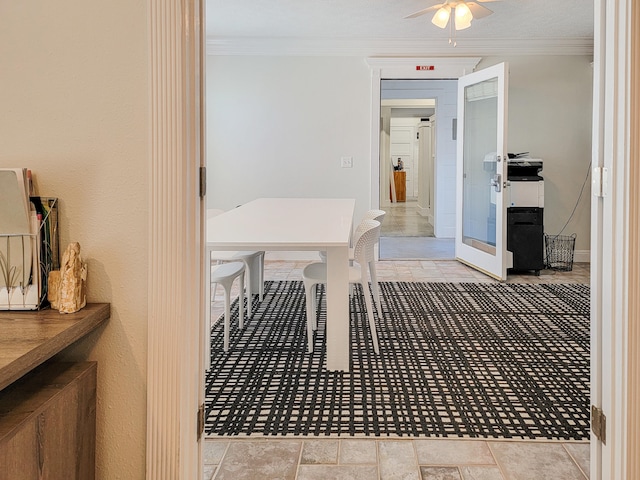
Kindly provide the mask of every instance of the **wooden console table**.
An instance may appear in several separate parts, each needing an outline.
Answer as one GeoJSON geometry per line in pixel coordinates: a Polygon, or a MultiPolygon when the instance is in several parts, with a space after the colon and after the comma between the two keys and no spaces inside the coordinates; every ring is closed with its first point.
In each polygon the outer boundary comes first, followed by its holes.
{"type": "Polygon", "coordinates": [[[406,171],[393,171],[396,196],[396,202],[406,202],[406,171]]]}
{"type": "Polygon", "coordinates": [[[65,363],[48,360],[104,323],[110,316],[110,304],[90,304],[78,312],[71,314],[62,314],[53,310],[31,311],[0,311],[0,480],[20,478],[44,478],[54,480],[91,480],[95,478],[96,362],[65,363]]]}

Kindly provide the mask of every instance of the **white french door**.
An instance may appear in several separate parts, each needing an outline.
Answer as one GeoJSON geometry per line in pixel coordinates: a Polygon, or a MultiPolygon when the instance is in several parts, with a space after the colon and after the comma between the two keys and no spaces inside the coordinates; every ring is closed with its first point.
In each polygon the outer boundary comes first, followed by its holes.
{"type": "Polygon", "coordinates": [[[455,249],[456,259],[500,280],[505,280],[510,257],[506,249],[506,209],[505,196],[507,165],[506,131],[507,113],[508,63],[502,63],[459,78],[458,85],[458,113],[456,183],[457,188],[456,203],[456,240],[455,249]]]}

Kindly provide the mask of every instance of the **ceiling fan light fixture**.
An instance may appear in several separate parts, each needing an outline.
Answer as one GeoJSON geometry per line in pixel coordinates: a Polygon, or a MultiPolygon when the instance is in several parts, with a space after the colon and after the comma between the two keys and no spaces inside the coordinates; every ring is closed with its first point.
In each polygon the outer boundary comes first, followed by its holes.
{"type": "Polygon", "coordinates": [[[455,8],[455,26],[456,30],[462,30],[470,27],[473,16],[471,11],[465,2],[460,2],[455,8]]]}
{"type": "Polygon", "coordinates": [[[444,5],[437,10],[432,19],[432,23],[440,28],[445,29],[449,21],[451,12],[451,7],[448,5],[444,5]]]}

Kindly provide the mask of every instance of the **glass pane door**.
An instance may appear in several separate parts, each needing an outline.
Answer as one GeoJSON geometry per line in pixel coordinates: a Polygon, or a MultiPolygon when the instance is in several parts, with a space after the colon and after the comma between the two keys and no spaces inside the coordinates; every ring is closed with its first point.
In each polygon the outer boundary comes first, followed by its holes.
{"type": "Polygon", "coordinates": [[[458,100],[457,212],[456,258],[498,279],[506,280],[506,206],[503,201],[506,169],[506,122],[506,79],[507,65],[503,63],[460,78],[458,100]]]}

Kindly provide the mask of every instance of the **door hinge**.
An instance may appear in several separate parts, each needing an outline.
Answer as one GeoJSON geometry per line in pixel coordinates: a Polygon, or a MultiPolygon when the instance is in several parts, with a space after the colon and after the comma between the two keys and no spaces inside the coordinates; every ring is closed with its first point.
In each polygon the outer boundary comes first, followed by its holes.
{"type": "Polygon", "coordinates": [[[607,196],[608,188],[608,168],[604,167],[594,167],[592,170],[592,191],[594,196],[603,198],[607,196]]]}
{"type": "Polygon", "coordinates": [[[591,407],[591,428],[595,436],[604,444],[606,444],[606,417],[604,414],[602,409],[593,405],[591,407]]]}
{"type": "Polygon", "coordinates": [[[201,438],[204,432],[205,422],[205,411],[204,404],[201,404],[198,409],[197,414],[197,440],[199,441],[201,438]]]}
{"type": "Polygon", "coordinates": [[[204,198],[206,194],[206,167],[202,166],[200,167],[199,168],[199,197],[204,198]]]}

